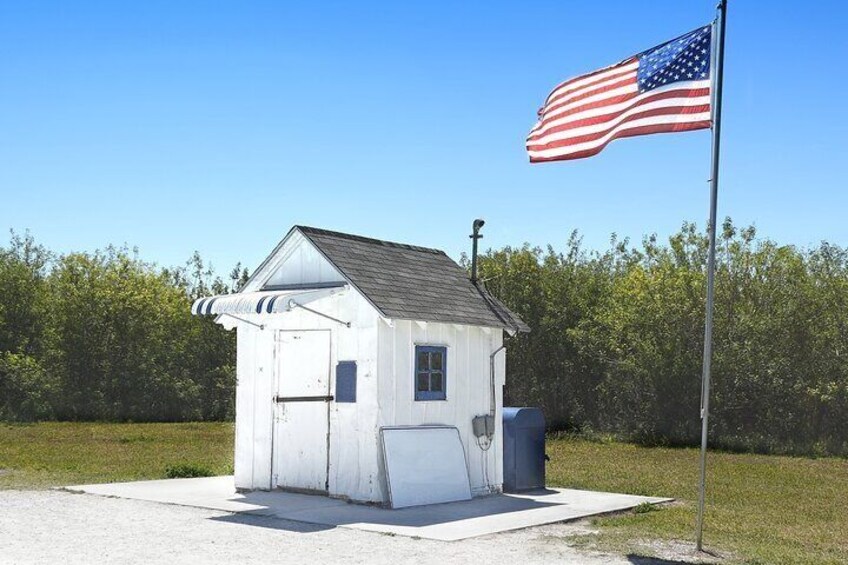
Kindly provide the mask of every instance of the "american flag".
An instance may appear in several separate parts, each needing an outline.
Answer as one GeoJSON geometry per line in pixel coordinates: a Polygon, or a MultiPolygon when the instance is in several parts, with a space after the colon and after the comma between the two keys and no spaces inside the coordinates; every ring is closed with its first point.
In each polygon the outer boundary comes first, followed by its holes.
{"type": "Polygon", "coordinates": [[[539,120],[528,135],[526,147],[531,163],[582,158],[597,154],[610,142],[618,138],[665,132],[678,132],[711,127],[710,84],[711,26],[705,26],[611,66],[563,82],[552,91],[539,111],[539,120]]]}

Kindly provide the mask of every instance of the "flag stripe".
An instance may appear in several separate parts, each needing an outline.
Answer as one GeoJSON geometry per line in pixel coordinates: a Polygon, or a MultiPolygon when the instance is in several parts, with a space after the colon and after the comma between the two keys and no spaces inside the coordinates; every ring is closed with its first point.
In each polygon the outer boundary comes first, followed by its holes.
{"type": "Polygon", "coordinates": [[[552,136],[544,142],[527,145],[533,151],[539,151],[574,145],[602,138],[612,131],[620,128],[623,124],[656,116],[670,116],[679,115],[682,120],[684,115],[709,113],[709,104],[702,104],[687,107],[679,105],[647,109],[638,108],[631,112],[620,114],[610,123],[604,123],[577,129],[565,136],[552,136]]]}
{"type": "Polygon", "coordinates": [[[557,112],[561,109],[567,109],[584,100],[593,99],[607,93],[620,91],[622,89],[630,88],[637,90],[636,74],[631,72],[628,76],[616,79],[605,83],[596,87],[583,89],[577,91],[555,103],[548,105],[545,110],[544,115],[547,116],[557,112]]]}
{"type": "MultiPolygon", "coordinates": [[[[613,139],[617,139],[657,133],[671,133],[702,129],[709,127],[711,121],[678,124],[673,126],[662,125],[650,126],[642,126],[621,132],[613,139]]],[[[531,157],[531,162],[536,163],[578,159],[592,156],[601,152],[609,142],[593,148],[575,152],[570,154],[566,157],[559,156],[539,157],[531,157]]]]}
{"type": "Polygon", "coordinates": [[[592,109],[576,113],[551,123],[542,130],[531,134],[527,139],[528,145],[545,141],[550,135],[566,131],[575,128],[611,120],[622,112],[628,112],[633,109],[673,106],[690,106],[702,104],[709,104],[709,96],[688,97],[676,91],[672,91],[649,97],[641,98],[637,100],[627,100],[621,103],[592,109]]]}
{"type": "Polygon", "coordinates": [[[550,107],[565,100],[573,98],[574,95],[584,91],[605,85],[626,78],[631,77],[635,78],[638,70],[634,68],[612,74],[608,74],[597,80],[591,82],[582,87],[570,89],[550,98],[546,102],[546,107],[550,107]]]}
{"type": "Polygon", "coordinates": [[[663,91],[652,91],[636,96],[622,96],[621,102],[606,102],[593,104],[590,108],[581,107],[547,122],[543,127],[531,133],[528,137],[528,142],[534,142],[542,139],[553,133],[564,131],[573,128],[580,127],[597,118],[611,119],[620,113],[629,111],[633,108],[664,102],[666,106],[671,104],[690,105],[709,103],[709,88],[689,89],[675,89],[663,91]]]}
{"type": "Polygon", "coordinates": [[[624,94],[620,94],[614,97],[592,102],[572,108],[544,120],[540,120],[529,136],[540,135],[563,120],[568,121],[567,118],[590,112],[606,112],[611,107],[615,107],[620,104],[627,103],[638,95],[635,93],[628,93],[624,94]]]}
{"type": "Polygon", "coordinates": [[[527,136],[526,147],[531,162],[581,158],[596,154],[614,139],[639,135],[707,128],[711,126],[711,96],[710,67],[711,27],[704,26],[619,63],[563,82],[550,93],[538,113],[540,117],[527,136]]]}
{"type": "Polygon", "coordinates": [[[608,67],[577,77],[571,79],[562,83],[553,90],[546,100],[546,105],[555,97],[570,91],[587,86],[592,82],[600,79],[605,76],[625,71],[630,71],[638,69],[638,60],[634,58],[630,61],[621,63],[608,67]]]}
{"type": "MultiPolygon", "coordinates": [[[[630,84],[606,92],[600,93],[590,97],[584,98],[579,101],[584,104],[588,104],[607,101],[617,97],[626,95],[631,98],[638,94],[638,87],[635,80],[630,84]]],[[[541,121],[543,124],[551,119],[562,115],[572,109],[581,105],[580,103],[574,103],[556,109],[556,110],[544,112],[541,117],[541,121]]]]}
{"type": "MultiPolygon", "coordinates": [[[[602,92],[581,100],[585,104],[592,104],[594,108],[613,104],[637,97],[639,90],[635,79],[631,85],[621,86],[613,91],[602,92]]],[[[568,106],[558,108],[553,111],[545,111],[533,131],[535,132],[545,127],[551,120],[567,115],[573,110],[584,105],[569,104],[568,106]]],[[[694,81],[682,83],[677,83],[665,87],[654,89],[644,94],[667,92],[671,90],[704,89],[708,90],[711,82],[706,81],[694,81]]],[[[691,95],[700,95],[695,92],[691,95]]]]}
{"type": "Polygon", "coordinates": [[[557,157],[559,158],[572,159],[596,154],[610,142],[619,138],[652,133],[684,131],[710,127],[710,112],[699,114],[652,117],[622,125],[621,127],[615,128],[603,137],[593,141],[570,146],[538,151],[528,150],[532,162],[536,162],[540,160],[552,160],[557,157]]]}

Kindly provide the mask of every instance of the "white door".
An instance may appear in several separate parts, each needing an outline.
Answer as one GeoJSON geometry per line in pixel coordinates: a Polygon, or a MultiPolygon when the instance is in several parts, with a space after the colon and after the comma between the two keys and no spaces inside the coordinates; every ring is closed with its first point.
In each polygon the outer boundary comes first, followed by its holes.
{"type": "Polygon", "coordinates": [[[329,401],[330,395],[330,332],[322,330],[310,331],[278,331],[276,343],[276,385],[273,460],[275,486],[296,490],[326,492],[328,487],[329,401]]]}

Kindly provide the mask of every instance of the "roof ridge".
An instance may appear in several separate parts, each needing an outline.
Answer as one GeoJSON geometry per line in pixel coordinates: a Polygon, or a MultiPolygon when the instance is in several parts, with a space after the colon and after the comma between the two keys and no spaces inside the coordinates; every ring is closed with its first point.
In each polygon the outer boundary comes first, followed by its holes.
{"type": "Polygon", "coordinates": [[[425,252],[446,255],[445,252],[439,249],[396,242],[341,232],[308,226],[298,225],[293,226],[305,234],[311,234],[332,236],[359,242],[390,247],[405,249],[413,251],[425,252]]]}

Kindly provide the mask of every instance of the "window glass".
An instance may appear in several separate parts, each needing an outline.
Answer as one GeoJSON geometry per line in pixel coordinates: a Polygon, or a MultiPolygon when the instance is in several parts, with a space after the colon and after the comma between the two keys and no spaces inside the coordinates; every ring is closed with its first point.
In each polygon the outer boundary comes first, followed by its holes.
{"type": "Polygon", "coordinates": [[[442,363],[442,353],[438,351],[434,351],[430,353],[430,370],[436,370],[441,371],[443,366],[442,363]]]}
{"type": "Polygon", "coordinates": [[[442,346],[416,345],[415,350],[415,370],[414,374],[415,384],[415,400],[446,400],[447,356],[447,348],[442,346]]]}
{"type": "Polygon", "coordinates": [[[430,392],[439,392],[443,391],[443,380],[441,372],[431,372],[430,377],[430,392]]]}
{"type": "Polygon", "coordinates": [[[421,392],[425,392],[429,391],[429,377],[428,373],[418,373],[417,378],[417,391],[421,392]]]}
{"type": "Polygon", "coordinates": [[[420,351],[418,354],[418,360],[417,371],[428,371],[430,368],[430,363],[429,361],[430,357],[430,353],[427,351],[420,351]]]}

